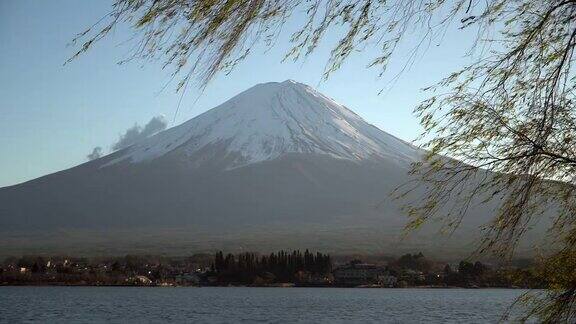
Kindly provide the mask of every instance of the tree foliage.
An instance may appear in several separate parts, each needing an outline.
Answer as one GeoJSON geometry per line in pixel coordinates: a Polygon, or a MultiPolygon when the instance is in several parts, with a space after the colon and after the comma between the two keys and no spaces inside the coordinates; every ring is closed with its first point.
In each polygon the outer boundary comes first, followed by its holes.
{"type": "MultiPolygon", "coordinates": [[[[576,250],[576,199],[574,190],[576,159],[576,132],[574,98],[575,76],[573,66],[576,38],[576,1],[572,0],[357,0],[116,0],[109,14],[74,40],[80,47],[71,59],[88,50],[93,44],[106,36],[118,23],[127,22],[133,26],[135,46],[129,59],[162,60],[165,67],[172,67],[173,75],[181,78],[177,88],[182,90],[193,76],[205,84],[219,71],[228,71],[248,55],[257,41],[272,46],[291,14],[305,15],[305,22],[291,37],[292,47],[286,54],[286,59],[298,59],[312,53],[328,32],[334,30],[342,34],[332,50],[325,71],[325,78],[339,68],[353,52],[366,46],[376,46],[381,51],[366,64],[384,73],[396,47],[409,30],[417,29],[421,37],[414,53],[443,35],[447,28],[477,28],[476,46],[483,50],[474,63],[450,74],[437,84],[428,88],[429,98],[415,109],[425,130],[422,137],[430,154],[412,170],[419,180],[402,189],[407,193],[417,188],[426,188],[426,193],[420,202],[406,206],[411,219],[407,228],[411,229],[440,216],[449,228],[456,227],[476,199],[485,202],[496,199],[501,206],[486,229],[486,236],[478,250],[511,256],[519,240],[533,221],[549,209],[555,210],[551,230],[561,247],[559,254],[552,256],[546,264],[553,264],[564,257],[572,257],[576,250]]],[[[545,313],[558,312],[558,319],[574,319],[573,301],[576,295],[576,281],[564,280],[554,287],[549,308],[541,308],[537,315],[552,320],[545,313]]]]}
{"type": "Polygon", "coordinates": [[[304,253],[298,250],[290,252],[282,250],[276,253],[272,253],[268,255],[258,255],[254,253],[247,252],[239,254],[236,256],[230,253],[225,256],[221,250],[215,254],[213,269],[218,276],[219,283],[239,282],[252,283],[255,277],[262,277],[263,274],[272,274],[272,277],[280,282],[294,282],[298,274],[304,272],[321,275],[326,275],[331,271],[332,265],[331,259],[329,255],[318,252],[315,254],[306,249],[304,253]]]}

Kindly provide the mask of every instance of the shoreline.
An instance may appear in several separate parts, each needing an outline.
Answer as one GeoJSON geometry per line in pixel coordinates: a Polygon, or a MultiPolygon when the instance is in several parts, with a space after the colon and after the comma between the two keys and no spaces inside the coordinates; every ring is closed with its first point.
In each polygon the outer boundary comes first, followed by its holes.
{"type": "Polygon", "coordinates": [[[98,285],[76,284],[0,284],[0,288],[3,287],[112,287],[135,288],[284,288],[333,288],[356,289],[425,289],[429,290],[446,289],[464,289],[468,290],[487,289],[506,289],[523,290],[532,289],[534,288],[511,287],[471,287],[449,286],[421,286],[399,287],[369,286],[317,286],[295,285],[264,285],[260,286],[244,285],[161,285],[120,285],[106,284],[98,285]]]}

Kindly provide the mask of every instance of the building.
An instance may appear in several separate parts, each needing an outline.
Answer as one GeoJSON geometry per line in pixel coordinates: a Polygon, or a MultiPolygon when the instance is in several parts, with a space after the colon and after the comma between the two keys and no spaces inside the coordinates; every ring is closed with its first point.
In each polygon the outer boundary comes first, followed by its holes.
{"type": "Polygon", "coordinates": [[[412,286],[424,283],[426,281],[426,277],[424,273],[422,271],[418,271],[410,269],[406,269],[401,272],[400,276],[400,280],[401,280],[407,283],[412,286]]]}
{"type": "Polygon", "coordinates": [[[138,276],[131,277],[126,279],[126,282],[133,285],[150,285],[152,284],[152,280],[145,276],[137,275],[138,276]]]}
{"type": "Polygon", "coordinates": [[[387,271],[382,267],[373,264],[363,263],[357,259],[347,264],[336,268],[333,272],[335,283],[341,285],[354,285],[381,284],[381,279],[385,278],[388,284],[394,280],[386,277],[387,271]]]}
{"type": "Polygon", "coordinates": [[[385,274],[378,276],[378,282],[381,286],[390,288],[395,287],[397,287],[398,283],[397,277],[391,275],[385,274]]]}

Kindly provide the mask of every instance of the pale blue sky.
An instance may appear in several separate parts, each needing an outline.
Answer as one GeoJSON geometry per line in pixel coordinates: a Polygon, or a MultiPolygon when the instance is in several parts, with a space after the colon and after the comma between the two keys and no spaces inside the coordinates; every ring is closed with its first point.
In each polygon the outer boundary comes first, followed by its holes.
{"type": "MultiPolygon", "coordinates": [[[[83,163],[93,147],[102,146],[106,152],[121,133],[136,123],[142,125],[155,115],[165,115],[171,123],[176,109],[179,96],[174,93],[174,86],[160,92],[168,77],[168,72],[151,63],[143,67],[137,63],[119,66],[115,63],[124,57],[129,48],[120,44],[129,36],[129,28],[121,28],[87,54],[68,65],[63,66],[64,61],[73,53],[73,49],[66,46],[73,36],[105,14],[111,2],[98,0],[86,1],[64,0],[43,1],[25,0],[3,0],[0,4],[0,187],[18,183],[83,163]]],[[[377,49],[368,49],[354,56],[327,81],[322,81],[322,74],[334,35],[330,35],[319,51],[304,61],[296,63],[281,63],[282,56],[289,47],[286,33],[281,37],[276,47],[267,53],[258,50],[229,75],[220,75],[209,85],[201,96],[193,86],[188,89],[176,120],[177,125],[219,104],[238,93],[258,83],[291,79],[308,84],[352,109],[365,119],[383,130],[406,140],[413,140],[420,132],[418,121],[412,114],[412,109],[424,96],[420,89],[433,83],[469,61],[465,54],[472,42],[472,31],[462,31],[454,27],[449,30],[440,47],[433,44],[415,64],[385,93],[378,96],[378,90],[383,87],[398,70],[419,34],[413,33],[397,53],[397,57],[384,79],[377,79],[377,71],[365,69],[369,58],[374,57],[377,49]]],[[[298,15],[291,24],[298,24],[298,15]]]]}

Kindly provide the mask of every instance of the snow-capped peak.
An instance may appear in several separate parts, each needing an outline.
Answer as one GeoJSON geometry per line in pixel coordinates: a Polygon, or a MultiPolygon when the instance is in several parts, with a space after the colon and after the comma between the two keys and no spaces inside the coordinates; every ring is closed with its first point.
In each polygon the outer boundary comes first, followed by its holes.
{"type": "Polygon", "coordinates": [[[108,165],[124,160],[128,160],[135,163],[157,158],[177,149],[191,155],[210,145],[224,145],[227,152],[240,154],[230,167],[236,167],[262,161],[274,159],[286,153],[308,153],[327,154],[337,158],[359,160],[375,157],[391,158],[395,161],[412,162],[419,156],[419,150],[411,145],[396,138],[367,123],[358,115],[308,86],[291,80],[280,82],[272,82],[259,84],[243,92],[222,104],[180,125],[167,130],[135,144],[117,159],[111,161],[108,165]]]}

